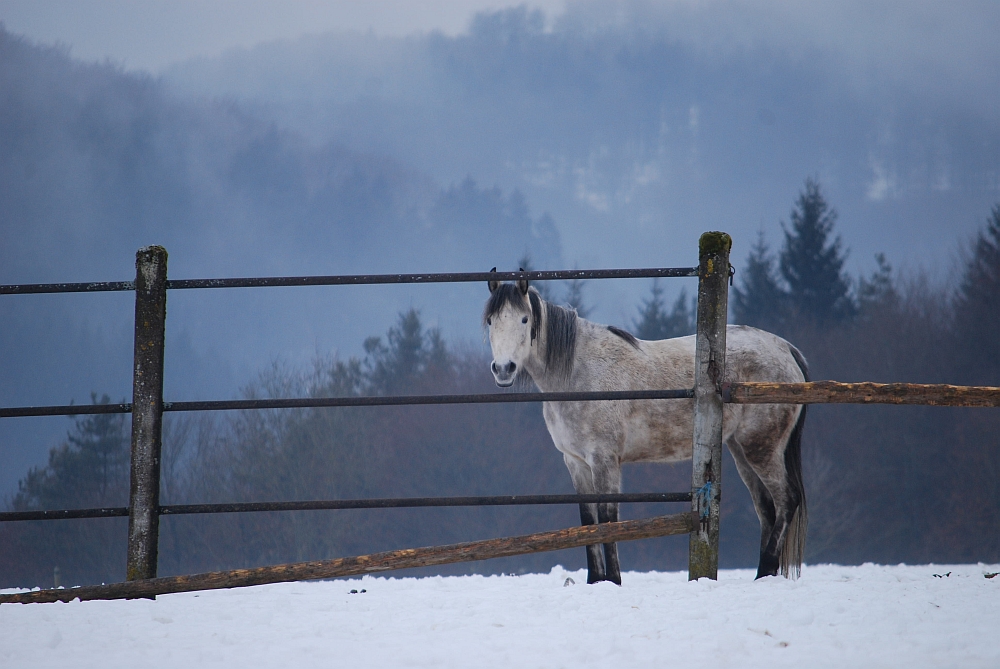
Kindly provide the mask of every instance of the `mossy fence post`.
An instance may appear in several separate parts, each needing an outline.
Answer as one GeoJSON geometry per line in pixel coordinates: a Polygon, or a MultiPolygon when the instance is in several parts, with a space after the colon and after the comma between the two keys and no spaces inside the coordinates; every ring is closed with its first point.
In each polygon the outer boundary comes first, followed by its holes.
{"type": "Polygon", "coordinates": [[[155,578],[157,570],[160,475],[163,403],[164,347],[167,285],[167,251],[159,245],[138,249],[136,256],[134,365],[133,384],[129,516],[126,579],[131,580],[155,578]]]}
{"type": "Polygon", "coordinates": [[[689,541],[689,580],[695,580],[702,577],[717,578],[718,563],[720,502],[721,495],[723,398],[722,391],[725,369],[728,286],[730,271],[729,257],[732,241],[728,234],[720,232],[705,232],[699,240],[699,279],[696,324],[695,396],[692,470],[692,510],[694,522],[689,541]]]}

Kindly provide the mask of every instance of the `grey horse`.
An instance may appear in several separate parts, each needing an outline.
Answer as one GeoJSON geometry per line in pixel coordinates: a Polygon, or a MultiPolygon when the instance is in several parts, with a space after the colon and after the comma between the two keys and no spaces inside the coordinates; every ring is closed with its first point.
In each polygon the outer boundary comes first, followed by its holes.
{"type": "MultiPolygon", "coordinates": [[[[530,378],[541,391],[590,391],[691,388],[694,384],[695,336],[653,341],[640,340],[616,327],[602,325],[580,318],[575,311],[546,302],[528,282],[506,283],[491,281],[483,318],[493,353],[491,369],[498,387],[510,387],[518,376],[530,378]]],[[[549,432],[570,473],[577,493],[621,493],[621,467],[628,462],[676,462],[692,458],[693,426],[693,400],[627,400],[629,401],[544,402],[543,414],[549,432]]],[[[757,578],[776,575],[797,576],[801,569],[807,522],[806,500],[801,470],[801,436],[806,412],[804,405],[726,405],[724,409],[723,438],[750,493],[761,525],[761,542],[757,578]]],[[[728,326],[725,381],[802,382],[808,379],[807,362],[796,348],[776,335],[747,326],[728,326]]],[[[587,546],[588,583],[606,580],[621,584],[617,544],[587,546]]],[[[581,522],[585,525],[619,520],[618,504],[580,504],[581,522]]]]}

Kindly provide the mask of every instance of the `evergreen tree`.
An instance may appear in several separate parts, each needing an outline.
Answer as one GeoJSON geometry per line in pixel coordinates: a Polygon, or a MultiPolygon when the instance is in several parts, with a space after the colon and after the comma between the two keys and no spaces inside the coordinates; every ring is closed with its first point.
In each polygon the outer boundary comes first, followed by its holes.
{"type": "Polygon", "coordinates": [[[666,338],[676,337],[694,334],[696,325],[696,299],[688,297],[686,288],[682,288],[668,315],[666,326],[666,338]]]}
{"type": "Polygon", "coordinates": [[[365,351],[364,372],[371,390],[376,393],[392,393],[401,388],[432,366],[442,366],[447,364],[447,355],[444,342],[437,328],[424,331],[418,310],[412,308],[399,314],[397,324],[388,330],[385,343],[381,337],[374,336],[366,339],[363,346],[365,351]]]}
{"type": "Polygon", "coordinates": [[[735,322],[769,330],[778,329],[785,319],[787,307],[787,295],[782,289],[775,274],[775,262],[761,230],[749,254],[745,270],[740,273],[740,285],[733,288],[733,310],[735,322]]]}
{"type": "Polygon", "coordinates": [[[877,268],[868,279],[862,277],[859,282],[858,293],[858,311],[863,316],[869,316],[880,310],[893,307],[898,305],[900,297],[893,280],[892,268],[883,253],[877,253],[875,257],[877,264],[877,268]]]}
{"type": "Polygon", "coordinates": [[[655,340],[683,336],[694,332],[694,311],[690,306],[690,301],[687,296],[686,289],[682,289],[672,308],[667,311],[663,295],[663,290],[658,279],[654,279],[650,297],[643,301],[638,318],[633,325],[637,338],[646,340],[655,340]]]}
{"type": "MultiPolygon", "coordinates": [[[[50,451],[48,465],[32,468],[20,482],[12,503],[14,509],[46,509],[113,506],[127,503],[129,472],[129,438],[126,432],[124,414],[95,414],[77,420],[73,429],[67,436],[67,441],[50,451]]],[[[92,393],[93,404],[108,404],[111,400],[106,394],[99,399],[92,393]]]]}
{"type": "Polygon", "coordinates": [[[971,382],[992,385],[1000,385],[1000,310],[1000,203],[993,207],[984,229],[978,234],[956,295],[955,304],[954,335],[959,344],[956,349],[963,352],[964,366],[971,382]]]}
{"type": "Polygon", "coordinates": [[[779,261],[781,275],[788,287],[788,301],[793,315],[820,325],[829,325],[844,321],[855,313],[856,307],[850,295],[849,282],[842,271],[845,258],[840,237],[830,238],[837,215],[828,205],[821,192],[818,182],[810,178],[806,180],[804,191],[800,195],[790,216],[790,227],[782,226],[785,238],[779,261]]]}
{"type": "Polygon", "coordinates": [[[583,301],[583,288],[586,281],[578,279],[568,281],[566,296],[564,302],[568,307],[576,310],[579,316],[584,318],[588,317],[591,312],[590,307],[586,306],[583,301]]]}
{"type": "Polygon", "coordinates": [[[653,340],[662,338],[661,333],[664,329],[666,317],[665,304],[663,298],[663,290],[658,279],[653,279],[650,298],[644,300],[640,310],[639,317],[634,323],[633,328],[637,337],[646,340],[653,340]]]}

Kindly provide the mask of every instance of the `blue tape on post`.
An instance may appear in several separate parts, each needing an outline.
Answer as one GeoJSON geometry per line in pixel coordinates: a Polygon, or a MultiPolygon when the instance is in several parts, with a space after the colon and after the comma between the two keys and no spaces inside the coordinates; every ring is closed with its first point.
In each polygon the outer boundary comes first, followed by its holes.
{"type": "Polygon", "coordinates": [[[709,517],[710,511],[710,505],[712,486],[712,482],[708,481],[701,488],[697,490],[695,494],[698,500],[701,518],[705,519],[709,517]]]}

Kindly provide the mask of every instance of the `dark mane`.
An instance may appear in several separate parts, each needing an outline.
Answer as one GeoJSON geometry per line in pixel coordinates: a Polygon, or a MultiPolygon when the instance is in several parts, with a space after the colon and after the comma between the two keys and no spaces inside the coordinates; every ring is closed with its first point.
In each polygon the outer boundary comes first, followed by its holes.
{"type": "Polygon", "coordinates": [[[639,349],[638,339],[630,333],[614,326],[607,326],[607,329],[612,333],[624,340],[634,348],[639,349]]]}
{"type": "Polygon", "coordinates": [[[546,302],[546,345],[545,362],[547,371],[561,377],[566,378],[571,374],[574,362],[577,333],[577,312],[573,309],[568,309],[546,302]]]}

